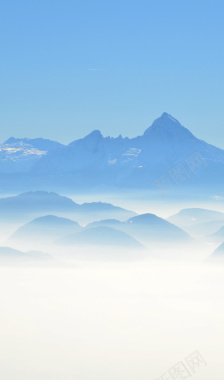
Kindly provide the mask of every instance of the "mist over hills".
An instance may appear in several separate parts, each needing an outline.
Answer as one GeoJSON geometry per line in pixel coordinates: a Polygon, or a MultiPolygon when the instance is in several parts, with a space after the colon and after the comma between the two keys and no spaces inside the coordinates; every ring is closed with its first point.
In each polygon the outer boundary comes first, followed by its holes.
{"type": "Polygon", "coordinates": [[[128,234],[119,230],[110,227],[100,226],[99,227],[83,229],[83,231],[77,233],[72,235],[67,236],[57,241],[57,243],[63,246],[76,246],[97,247],[107,247],[116,249],[116,247],[122,247],[125,249],[141,249],[144,247],[138,241],[128,234]]]}
{"type": "Polygon", "coordinates": [[[95,191],[97,200],[107,199],[100,196],[104,191],[110,196],[109,201],[117,198],[110,195],[115,191],[126,196],[127,191],[133,191],[134,197],[138,202],[140,192],[148,191],[148,198],[153,199],[153,191],[159,194],[173,189],[174,199],[179,193],[181,202],[188,193],[195,200],[205,195],[210,200],[218,194],[218,199],[222,200],[224,179],[224,151],[197,138],[177,120],[167,113],[163,113],[142,135],[133,138],[123,137],[104,137],[99,130],[93,131],[85,137],[64,145],[54,141],[40,138],[32,139],[11,137],[0,146],[0,190],[6,197],[0,199],[0,226],[7,225],[0,237],[15,248],[30,249],[50,247],[59,244],[76,248],[81,246],[120,247],[142,249],[143,246],[150,251],[155,246],[165,252],[184,245],[187,249],[203,236],[205,243],[223,242],[223,229],[217,232],[224,224],[224,214],[217,211],[195,208],[184,209],[166,220],[157,216],[157,209],[150,209],[150,204],[138,215],[133,211],[126,209],[127,202],[121,203],[125,208],[120,207],[104,202],[76,203],[73,199],[58,194],[70,194],[75,199],[75,194],[88,194],[87,200],[93,200],[91,196],[95,191]],[[19,195],[7,196],[8,192],[19,195]]]}
{"type": "Polygon", "coordinates": [[[201,223],[211,222],[215,221],[219,221],[224,222],[224,213],[222,212],[207,209],[197,208],[187,208],[189,209],[184,209],[182,210],[178,213],[168,218],[169,221],[182,226],[183,228],[201,223]]]}
{"type": "Polygon", "coordinates": [[[161,218],[153,214],[142,214],[129,219],[123,222],[115,219],[106,219],[83,226],[72,220],[52,215],[48,215],[34,219],[18,228],[11,236],[6,243],[15,247],[19,247],[23,249],[32,249],[36,248],[41,249],[52,246],[54,247],[59,246],[82,246],[95,247],[95,246],[111,248],[116,247],[132,249],[141,249],[148,246],[152,247],[156,244],[158,246],[167,249],[167,245],[171,243],[173,247],[178,244],[187,244],[193,242],[188,234],[178,227],[161,218]]]}
{"type": "Polygon", "coordinates": [[[197,138],[169,114],[163,113],[161,117],[155,120],[151,127],[147,129],[143,135],[131,139],[120,136],[116,138],[108,137],[103,137],[100,131],[96,130],[83,138],[72,142],[66,146],[53,141],[41,139],[20,139],[10,138],[1,146],[0,163],[0,177],[2,185],[2,190],[7,192],[9,188],[27,190],[31,189],[58,190],[63,189],[75,191],[86,189],[91,190],[100,188],[111,189],[158,189],[163,190],[167,187],[174,187],[176,191],[188,187],[202,187],[209,192],[222,188],[224,173],[224,151],[209,144],[197,138]]]}
{"type": "Polygon", "coordinates": [[[47,246],[56,240],[63,236],[71,234],[75,232],[79,232],[82,228],[78,223],[72,220],[60,217],[53,215],[48,215],[46,216],[40,217],[33,220],[20,227],[13,233],[8,242],[15,245],[32,247],[37,246],[43,247],[47,246]]]}
{"type": "Polygon", "coordinates": [[[10,266],[14,264],[16,265],[21,264],[27,264],[33,261],[36,265],[38,261],[40,262],[52,260],[52,257],[48,254],[36,251],[25,251],[25,252],[20,250],[11,248],[12,247],[7,247],[1,246],[0,249],[0,265],[9,264],[10,266]]]}
{"type": "Polygon", "coordinates": [[[53,192],[39,191],[32,191],[13,196],[0,198],[0,221],[4,222],[11,221],[29,221],[34,218],[51,214],[64,217],[70,216],[74,220],[88,223],[97,219],[98,218],[114,218],[121,220],[125,220],[130,217],[135,216],[135,212],[107,203],[97,202],[78,204],[71,199],[53,192]]]}
{"type": "Polygon", "coordinates": [[[172,242],[173,244],[186,243],[191,243],[191,238],[185,231],[169,222],[153,214],[147,213],[130,218],[126,221],[122,222],[115,220],[104,220],[92,223],[86,226],[89,228],[97,227],[113,228],[122,231],[128,234],[146,246],[151,245],[155,243],[160,246],[166,246],[168,242],[172,242]]]}
{"type": "Polygon", "coordinates": [[[110,251],[110,257],[129,257],[129,251],[133,253],[133,257],[139,258],[148,256],[172,258],[194,257],[196,251],[196,257],[206,257],[207,253],[212,253],[216,247],[224,241],[223,228],[213,236],[206,236],[217,231],[220,226],[224,226],[224,214],[216,211],[196,208],[184,209],[167,220],[152,213],[145,213],[138,215],[134,212],[108,203],[97,202],[78,204],[71,199],[51,192],[34,191],[0,199],[0,227],[8,226],[8,231],[5,236],[1,227],[1,243],[6,247],[26,252],[37,250],[61,257],[68,254],[73,258],[91,257],[90,253],[94,253],[94,257],[105,257],[106,253],[110,251]],[[204,236],[203,240],[197,238],[200,234],[204,236]]]}
{"type": "Polygon", "coordinates": [[[169,217],[167,220],[172,223],[178,226],[194,236],[204,236],[211,234],[216,233],[218,229],[224,225],[224,213],[212,210],[205,209],[199,208],[190,208],[188,209],[183,209],[178,213],[169,217]]]}

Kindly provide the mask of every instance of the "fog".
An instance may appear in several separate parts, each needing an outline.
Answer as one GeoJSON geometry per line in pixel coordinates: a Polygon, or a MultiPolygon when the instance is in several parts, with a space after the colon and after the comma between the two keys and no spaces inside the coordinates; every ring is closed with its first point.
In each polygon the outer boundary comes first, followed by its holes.
{"type": "MultiPolygon", "coordinates": [[[[213,232],[214,222],[224,224],[224,215],[218,215],[213,211],[203,214],[197,214],[198,224],[193,215],[175,216],[176,225],[182,228],[177,230],[175,226],[150,214],[142,223],[138,215],[126,222],[120,220],[121,210],[107,211],[107,218],[117,217],[117,223],[108,230],[114,234],[105,237],[100,231],[101,245],[92,238],[96,227],[85,225],[89,222],[101,220],[104,214],[96,212],[80,214],[56,209],[58,200],[50,210],[53,215],[59,215],[59,219],[50,218],[47,206],[30,211],[25,217],[12,208],[6,224],[3,216],[1,220],[0,275],[0,378],[6,380],[106,380],[179,380],[192,376],[199,380],[222,380],[224,376],[224,366],[222,358],[224,347],[224,312],[223,303],[224,281],[224,264],[222,260],[212,260],[211,256],[222,241],[209,239],[207,234],[213,232]],[[70,241],[67,236],[71,220],[81,224],[74,224],[74,240],[70,241]],[[195,352],[201,357],[192,368],[188,360],[195,352]],[[139,245],[132,247],[134,240],[127,240],[127,231],[130,239],[138,239],[139,245]],[[180,365],[186,374],[177,370],[180,365]],[[201,225],[201,218],[207,226],[201,225]],[[41,215],[47,219],[37,219],[41,215]],[[173,238],[168,240],[173,230],[173,238]]],[[[112,203],[138,213],[155,213],[164,219],[187,207],[202,207],[223,212],[222,202],[210,199],[204,202],[174,200],[168,203],[164,198],[154,202],[145,196],[138,200],[128,196],[125,200],[122,194],[109,200],[109,195],[102,198],[99,194],[90,198],[73,196],[73,200],[79,203],[99,200],[112,203]]],[[[44,198],[53,196],[47,193],[44,198]]]]}
{"type": "Polygon", "coordinates": [[[196,368],[195,379],[208,380],[222,380],[224,375],[224,367],[222,357],[224,346],[224,320],[223,298],[224,282],[223,267],[213,264],[178,263],[162,261],[142,260],[129,262],[79,262],[73,265],[57,267],[39,267],[31,266],[26,268],[10,267],[0,267],[1,322],[0,327],[1,340],[0,347],[1,366],[0,373],[3,380],[20,380],[78,379],[82,380],[127,379],[158,379],[172,367],[181,362],[189,355],[198,350],[206,362],[206,367],[202,364],[196,368]]]}

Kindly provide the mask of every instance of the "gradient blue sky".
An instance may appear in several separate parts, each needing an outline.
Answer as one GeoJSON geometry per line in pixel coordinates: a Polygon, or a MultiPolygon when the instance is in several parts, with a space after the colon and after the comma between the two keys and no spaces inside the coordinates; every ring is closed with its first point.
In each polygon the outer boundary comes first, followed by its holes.
{"type": "Polygon", "coordinates": [[[127,0],[100,1],[78,0],[0,0],[0,104],[1,142],[10,136],[25,137],[45,137],[55,139],[66,143],[85,135],[94,129],[100,129],[103,135],[116,136],[120,134],[131,137],[142,133],[153,121],[165,111],[171,114],[187,127],[197,136],[224,149],[224,117],[223,113],[224,85],[224,2],[213,0],[127,0]]]}

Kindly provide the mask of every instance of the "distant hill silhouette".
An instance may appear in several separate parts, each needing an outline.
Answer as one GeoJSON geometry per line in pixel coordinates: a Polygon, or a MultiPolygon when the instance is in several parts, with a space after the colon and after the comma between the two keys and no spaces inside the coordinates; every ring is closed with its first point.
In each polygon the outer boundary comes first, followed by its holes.
{"type": "Polygon", "coordinates": [[[190,236],[184,231],[178,227],[159,217],[153,214],[145,214],[139,215],[122,222],[115,220],[104,220],[100,221],[87,225],[87,227],[106,227],[113,228],[128,234],[143,244],[158,243],[162,243],[166,244],[169,242],[181,243],[182,242],[190,242],[191,240],[190,236]]]}
{"type": "Polygon", "coordinates": [[[69,198],[52,192],[36,191],[24,193],[17,196],[13,196],[2,198],[0,198],[0,220],[5,221],[15,220],[26,221],[33,219],[40,216],[45,216],[49,214],[66,217],[79,221],[92,221],[104,217],[109,218],[114,217],[118,219],[125,220],[131,216],[136,215],[136,213],[113,205],[108,203],[97,202],[80,204],[76,203],[69,198]]]}
{"type": "Polygon", "coordinates": [[[88,228],[82,231],[73,235],[68,236],[60,240],[60,243],[64,245],[74,245],[81,246],[79,245],[92,246],[109,246],[110,248],[115,247],[121,247],[131,249],[139,249],[143,247],[139,242],[124,232],[108,227],[98,226],[100,227],[88,228]]]}
{"type": "Polygon", "coordinates": [[[203,209],[199,208],[191,208],[187,209],[183,209],[178,213],[168,218],[167,220],[185,230],[191,234],[196,235],[200,235],[205,236],[213,233],[217,231],[220,227],[224,225],[224,213],[212,210],[203,209]]]}
{"type": "Polygon", "coordinates": [[[27,247],[39,247],[43,248],[52,243],[57,239],[72,233],[79,232],[82,228],[77,222],[64,218],[59,217],[52,215],[47,215],[49,216],[40,217],[29,222],[19,228],[11,236],[8,241],[11,244],[27,247]]]}

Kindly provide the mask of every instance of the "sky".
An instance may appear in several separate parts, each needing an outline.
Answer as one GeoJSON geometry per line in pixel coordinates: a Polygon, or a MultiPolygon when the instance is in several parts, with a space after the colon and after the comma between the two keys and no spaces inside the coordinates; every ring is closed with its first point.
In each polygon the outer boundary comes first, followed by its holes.
{"type": "Polygon", "coordinates": [[[164,112],[170,113],[198,137],[224,149],[224,119],[223,115],[224,65],[224,51],[223,47],[224,35],[224,2],[215,0],[94,0],[0,0],[0,143],[11,136],[20,137],[46,137],[66,143],[86,135],[95,129],[99,129],[104,136],[126,136],[131,137],[142,134],[149,125],[164,112]]]}

